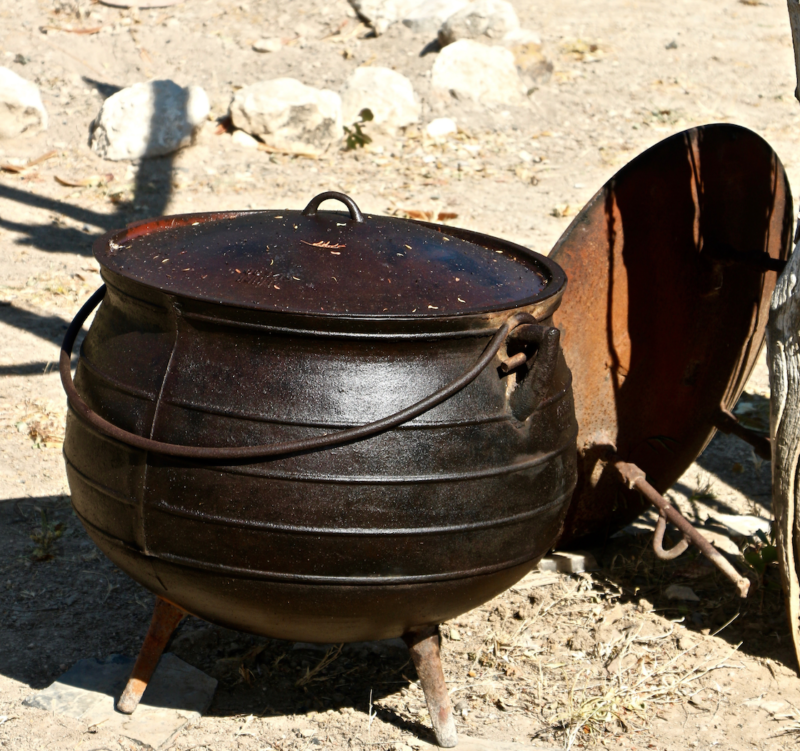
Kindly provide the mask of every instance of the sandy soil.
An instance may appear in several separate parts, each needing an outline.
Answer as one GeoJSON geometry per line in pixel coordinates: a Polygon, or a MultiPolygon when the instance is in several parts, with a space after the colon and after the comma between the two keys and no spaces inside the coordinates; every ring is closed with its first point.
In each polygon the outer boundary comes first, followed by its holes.
{"type": "MultiPolygon", "coordinates": [[[[299,208],[325,188],[349,191],[367,212],[386,213],[404,209],[456,213],[453,223],[515,240],[545,254],[589,197],[630,158],[673,132],[707,122],[735,122],[757,131],[777,150],[794,185],[800,184],[800,144],[791,39],[783,4],[710,0],[514,3],[524,26],[537,30],[555,70],[522,107],[486,107],[437,96],[430,90],[431,40],[399,25],[372,39],[344,1],[192,0],[172,8],[135,12],[64,0],[21,0],[0,6],[0,62],[39,84],[52,122],[44,134],[0,143],[0,163],[16,165],[55,152],[29,171],[0,173],[0,654],[0,744],[10,749],[132,749],[131,741],[21,705],[23,697],[47,685],[80,657],[136,652],[147,627],[153,599],[99,555],[71,512],[60,447],[66,406],[54,366],[66,324],[100,281],[90,249],[94,236],[136,219],[167,213],[244,208],[299,208]],[[338,91],[351,71],[363,63],[393,67],[410,77],[423,101],[423,123],[443,114],[457,119],[461,133],[442,144],[427,140],[414,128],[395,138],[377,138],[371,149],[332,152],[318,161],[240,149],[219,124],[236,87],[283,74],[338,91]],[[212,102],[212,115],[192,147],[168,157],[131,165],[102,161],[87,148],[88,128],[103,99],[118,88],[153,76],[204,86],[212,102]],[[251,44],[261,36],[280,36],[286,45],[278,54],[257,54],[251,44]],[[49,546],[41,541],[59,525],[63,535],[49,546]]],[[[749,601],[741,606],[726,583],[694,555],[664,565],[653,560],[646,535],[626,535],[595,552],[602,568],[591,575],[531,577],[501,597],[443,627],[447,676],[459,714],[459,732],[474,737],[548,747],[777,749],[793,747],[800,718],[800,687],[773,567],[749,601]],[[692,587],[700,601],[682,603],[666,598],[665,587],[676,582],[692,587]]],[[[174,749],[402,748],[431,740],[426,711],[405,652],[348,645],[310,684],[295,684],[325,653],[231,632],[189,619],[172,645],[178,655],[219,678],[220,686],[209,714],[172,739],[174,749]]],[[[723,545],[732,545],[714,513],[769,514],[770,468],[734,439],[718,436],[670,493],[678,505],[723,545]]],[[[745,398],[753,420],[764,425],[768,384],[763,363],[752,376],[745,398]]]]}

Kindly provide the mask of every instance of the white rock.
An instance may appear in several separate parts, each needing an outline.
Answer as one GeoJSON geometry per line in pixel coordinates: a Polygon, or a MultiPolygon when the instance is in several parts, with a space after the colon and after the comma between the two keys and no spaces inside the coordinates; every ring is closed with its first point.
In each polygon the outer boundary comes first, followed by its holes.
{"type": "Polygon", "coordinates": [[[361,18],[365,20],[374,30],[376,35],[382,34],[393,24],[410,15],[416,7],[420,5],[420,0],[347,0],[361,18]]]}
{"type": "Polygon", "coordinates": [[[442,138],[457,132],[457,124],[453,119],[445,117],[437,118],[428,123],[425,129],[427,135],[433,138],[442,138]]]}
{"type": "Polygon", "coordinates": [[[42,103],[38,87],[34,84],[19,76],[8,68],[0,67],[0,138],[13,138],[25,132],[32,133],[38,130],[46,130],[48,123],[47,113],[42,103]]]}
{"type": "Polygon", "coordinates": [[[336,92],[308,87],[296,79],[281,78],[256,83],[238,90],[230,106],[230,114],[234,126],[258,137],[272,147],[289,151],[321,153],[341,139],[343,133],[341,98],[336,92]]]}
{"type": "Polygon", "coordinates": [[[450,17],[469,5],[469,0],[429,0],[418,5],[402,19],[403,24],[416,33],[430,34],[433,38],[443,23],[450,17]]]}
{"type": "Polygon", "coordinates": [[[272,53],[280,51],[283,46],[283,44],[280,38],[273,37],[271,38],[264,38],[260,39],[253,44],[253,50],[257,52],[266,53],[272,53]]]}
{"type": "Polygon", "coordinates": [[[421,108],[410,80],[398,72],[382,67],[359,67],[349,78],[341,94],[343,123],[349,124],[358,120],[362,109],[367,108],[372,112],[374,119],[369,126],[390,132],[419,121],[421,108]]]}
{"type": "Polygon", "coordinates": [[[438,35],[439,42],[443,46],[451,44],[461,39],[473,39],[484,36],[494,39],[500,39],[519,28],[520,24],[512,5],[504,0],[479,0],[471,3],[447,19],[440,28],[438,35]]]}
{"type": "Polygon", "coordinates": [[[249,149],[257,149],[259,144],[258,140],[254,138],[243,130],[236,130],[231,134],[231,139],[233,143],[241,147],[249,149]]]}
{"type": "Polygon", "coordinates": [[[520,104],[524,101],[524,88],[516,67],[513,52],[500,47],[490,47],[465,38],[449,45],[442,50],[433,65],[431,79],[432,86],[436,89],[446,90],[458,98],[471,99],[487,103],[520,104]]]}
{"type": "Polygon", "coordinates": [[[203,123],[209,112],[209,100],[204,90],[196,85],[184,88],[170,80],[158,80],[138,84],[121,90],[105,100],[91,128],[90,147],[103,158],[116,161],[166,155],[190,144],[196,129],[203,123]]]}

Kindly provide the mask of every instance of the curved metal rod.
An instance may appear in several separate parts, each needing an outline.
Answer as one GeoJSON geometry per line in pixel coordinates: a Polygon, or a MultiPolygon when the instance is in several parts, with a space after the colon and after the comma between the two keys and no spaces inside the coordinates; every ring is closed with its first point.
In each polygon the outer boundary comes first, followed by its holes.
{"type": "Polygon", "coordinates": [[[636,465],[618,459],[612,462],[625,483],[629,488],[638,490],[652,504],[693,543],[699,547],[702,553],[718,567],[737,587],[741,598],[746,598],[750,587],[750,580],[739,575],[736,570],[691,524],[688,520],[647,482],[645,473],[636,465]]]}
{"type": "Polygon", "coordinates": [[[663,512],[660,512],[655,531],[652,544],[653,550],[657,558],[661,560],[672,560],[680,556],[689,546],[691,539],[685,534],[683,539],[669,550],[663,549],[663,538],[666,528],[666,518],[663,512]]]}
{"type": "Polygon", "coordinates": [[[436,392],[400,411],[371,423],[315,437],[273,444],[239,447],[203,447],[166,443],[144,437],[119,428],[98,415],[84,401],[76,390],[71,373],[71,356],[76,338],[85,320],[104,297],[106,289],[105,284],[86,301],[68,328],[62,345],[59,364],[62,383],[70,405],[77,414],[94,428],[108,436],[133,447],[165,455],[194,459],[235,460],[267,457],[332,447],[351,441],[369,437],[407,422],[439,405],[474,381],[493,359],[503,345],[509,333],[518,326],[536,322],[532,315],[523,312],[512,315],[497,331],[480,357],[469,370],[436,392]]]}

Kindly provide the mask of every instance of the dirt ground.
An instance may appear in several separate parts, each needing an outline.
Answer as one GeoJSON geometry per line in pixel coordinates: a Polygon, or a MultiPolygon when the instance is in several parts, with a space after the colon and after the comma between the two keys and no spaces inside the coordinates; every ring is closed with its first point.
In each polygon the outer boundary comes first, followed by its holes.
{"type": "MultiPolygon", "coordinates": [[[[692,125],[722,121],[750,127],[772,143],[796,188],[800,183],[800,107],[794,99],[794,68],[787,11],[783,3],[727,0],[513,2],[524,26],[537,31],[554,69],[522,107],[482,106],[434,94],[429,83],[435,47],[400,24],[374,39],[344,1],[196,0],[161,10],[121,11],[83,0],[18,0],[0,5],[0,63],[39,84],[52,123],[45,134],[0,143],[0,164],[20,167],[44,155],[48,158],[26,170],[0,172],[0,743],[8,749],[131,749],[136,745],[120,736],[21,705],[27,695],[48,685],[79,658],[136,653],[149,623],[153,597],[103,559],[71,513],[61,452],[65,403],[55,365],[66,324],[100,281],[90,248],[94,236],[145,216],[192,211],[255,208],[302,208],[318,191],[348,191],[367,212],[426,211],[456,213],[454,224],[505,237],[546,253],[582,205],[621,166],[656,141],[692,125]],[[430,141],[417,128],[354,151],[337,150],[315,160],[239,148],[220,126],[235,87],[287,74],[312,85],[340,90],[351,71],[365,63],[396,68],[410,78],[423,102],[423,123],[440,116],[454,117],[461,131],[443,143],[430,141]],[[213,110],[195,145],[171,156],[135,164],[102,161],[87,146],[89,125],[105,96],[152,76],[205,87],[213,110]],[[266,36],[284,39],[282,51],[259,55],[251,44],[266,36]]],[[[534,574],[495,600],[443,626],[445,668],[462,735],[541,748],[704,749],[792,749],[800,735],[800,688],[774,566],[768,565],[750,599],[741,605],[728,583],[693,553],[667,564],[655,561],[644,533],[624,534],[595,552],[601,569],[589,575],[534,574]],[[692,588],[698,601],[669,600],[664,590],[674,582],[692,588]]],[[[170,649],[220,680],[209,714],[181,731],[168,746],[177,750],[200,749],[410,748],[432,740],[425,706],[406,652],[386,645],[350,645],[326,654],[329,664],[302,681],[327,652],[231,632],[189,618],[170,649]]],[[[737,549],[717,514],[770,515],[770,467],[735,439],[719,435],[669,494],[734,559],[737,549]]],[[[768,426],[768,380],[763,362],[752,376],[739,411],[758,427],[768,426]]]]}

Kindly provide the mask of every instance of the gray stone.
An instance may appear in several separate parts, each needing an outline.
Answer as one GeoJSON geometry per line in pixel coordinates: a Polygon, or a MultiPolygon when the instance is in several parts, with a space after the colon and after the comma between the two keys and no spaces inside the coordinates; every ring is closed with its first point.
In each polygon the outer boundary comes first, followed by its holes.
{"type": "Polygon", "coordinates": [[[438,34],[439,43],[443,46],[451,44],[462,39],[475,39],[483,36],[499,40],[511,32],[520,28],[519,20],[511,4],[502,0],[478,0],[471,3],[459,11],[447,18],[441,27],[438,34]]]}
{"type": "Polygon", "coordinates": [[[38,87],[7,68],[0,66],[0,138],[12,138],[24,133],[30,134],[40,130],[46,130],[48,123],[47,113],[42,103],[38,87]]]}
{"type": "Polygon", "coordinates": [[[416,33],[425,34],[435,37],[439,29],[447,19],[469,5],[468,0],[430,0],[419,4],[408,13],[402,20],[403,24],[416,33]]]}
{"type": "Polygon", "coordinates": [[[457,98],[470,99],[486,103],[521,104],[525,101],[524,88],[514,61],[514,56],[512,52],[501,47],[490,47],[465,38],[449,45],[442,50],[433,64],[431,81],[433,88],[448,91],[457,98]]]}
{"type": "Polygon", "coordinates": [[[209,100],[204,90],[196,85],[184,88],[169,79],[136,84],[121,90],[105,100],[91,127],[90,146],[100,156],[113,161],[162,156],[173,152],[191,143],[196,130],[205,120],[209,112],[209,100]]]}
{"type": "Polygon", "coordinates": [[[358,120],[361,110],[368,107],[375,119],[370,123],[370,127],[391,132],[417,122],[420,116],[421,108],[410,80],[401,74],[388,68],[376,67],[360,67],[350,76],[341,94],[343,123],[349,124],[358,120]]]}
{"type": "Polygon", "coordinates": [[[269,146],[289,152],[320,154],[340,140],[343,134],[341,97],[333,91],[316,89],[305,85],[296,79],[280,78],[252,84],[237,91],[230,106],[230,114],[234,126],[258,137],[269,146]]]}
{"type": "Polygon", "coordinates": [[[420,5],[420,0],[347,0],[361,18],[367,22],[373,29],[376,35],[381,35],[393,24],[410,15],[416,7],[420,5]]]}
{"type": "Polygon", "coordinates": [[[26,698],[23,702],[29,706],[83,721],[90,727],[99,726],[137,742],[147,748],[158,749],[177,733],[188,721],[198,718],[206,711],[213,697],[218,682],[170,653],[163,655],[137,709],[129,716],[116,711],[115,703],[124,688],[135,661],[132,657],[114,655],[102,660],[92,658],[79,661],[48,688],[26,698]]]}

